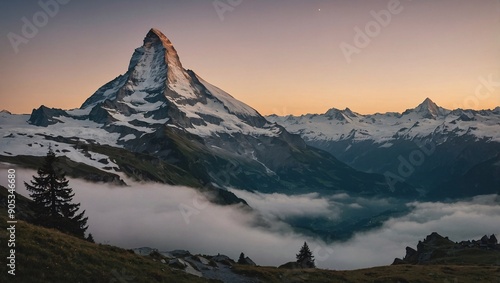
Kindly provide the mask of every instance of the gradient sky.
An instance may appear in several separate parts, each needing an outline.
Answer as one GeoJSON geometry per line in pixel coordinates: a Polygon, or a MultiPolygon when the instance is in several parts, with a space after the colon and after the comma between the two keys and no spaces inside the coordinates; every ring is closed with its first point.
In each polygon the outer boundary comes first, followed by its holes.
{"type": "MultiPolygon", "coordinates": [[[[73,0],[61,6],[57,14],[15,53],[7,35],[12,32],[22,36],[23,16],[30,20],[38,12],[43,11],[37,1],[0,1],[0,108],[16,113],[28,113],[42,105],[66,109],[77,108],[102,85],[126,71],[134,49],[142,45],[142,40],[151,27],[159,28],[174,44],[185,68],[192,69],[203,78],[253,107],[263,114],[291,114],[322,113],[331,108],[349,108],[361,114],[403,110],[414,107],[428,97],[444,108],[493,108],[500,105],[500,0],[400,0],[402,12],[392,15],[391,21],[348,63],[340,47],[343,42],[354,46],[355,26],[363,29],[373,18],[370,12],[386,9],[391,0],[274,0],[244,0],[232,10],[219,17],[212,0],[200,1],[191,0],[175,1],[148,0],[144,1],[83,1],[73,0]],[[499,83],[480,88],[481,78],[499,83]]],[[[238,3],[238,1],[218,0],[223,3],[238,3]]]]}

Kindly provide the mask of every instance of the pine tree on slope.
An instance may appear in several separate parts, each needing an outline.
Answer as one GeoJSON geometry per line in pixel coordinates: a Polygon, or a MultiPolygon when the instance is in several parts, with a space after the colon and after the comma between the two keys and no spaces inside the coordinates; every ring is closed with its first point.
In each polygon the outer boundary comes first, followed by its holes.
{"type": "Polygon", "coordinates": [[[33,176],[33,180],[29,184],[25,182],[25,186],[30,193],[30,196],[33,200],[32,207],[35,213],[34,220],[35,224],[51,228],[55,228],[61,231],[83,238],[88,227],[86,225],[88,218],[84,216],[85,211],[77,214],[80,204],[76,204],[72,203],[74,195],[72,189],[68,187],[68,182],[63,173],[59,173],[55,166],[57,158],[49,146],[49,150],[45,158],[44,163],[37,171],[37,176],[33,176]]]}
{"type": "Polygon", "coordinates": [[[237,262],[239,264],[246,264],[245,257],[244,253],[242,252],[241,251],[239,258],[237,262]]]}
{"type": "Polygon", "coordinates": [[[296,255],[297,261],[297,263],[303,268],[315,268],[315,262],[314,257],[308,246],[306,242],[304,242],[304,244],[301,248],[299,252],[300,253],[296,255]]]}

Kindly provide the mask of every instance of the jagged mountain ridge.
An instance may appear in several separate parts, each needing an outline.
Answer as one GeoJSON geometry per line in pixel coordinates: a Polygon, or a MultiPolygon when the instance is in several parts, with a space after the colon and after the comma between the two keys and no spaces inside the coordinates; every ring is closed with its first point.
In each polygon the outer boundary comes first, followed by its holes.
{"type": "Polygon", "coordinates": [[[500,120],[500,107],[490,110],[466,110],[460,109],[448,110],[438,106],[428,98],[415,108],[406,110],[402,113],[393,112],[364,115],[356,113],[347,108],[343,110],[333,108],[322,114],[309,114],[298,116],[289,115],[285,116],[270,115],[265,118],[271,121],[276,122],[284,126],[292,133],[299,133],[307,141],[337,141],[352,140],[357,142],[371,140],[383,146],[400,137],[408,139],[423,137],[434,134],[454,132],[458,135],[472,134],[480,138],[487,138],[500,143],[500,135],[496,129],[500,120]],[[472,126],[481,123],[482,129],[476,129],[472,126]]]}
{"type": "Polygon", "coordinates": [[[291,134],[280,125],[268,121],[254,109],[205,81],[193,71],[184,69],[171,42],[158,29],[151,29],[147,34],[141,47],[137,48],[132,56],[127,72],[101,87],[77,109],[69,110],[53,109],[43,106],[34,110],[29,117],[25,116],[2,114],[2,123],[11,130],[10,137],[14,143],[3,140],[4,155],[44,155],[41,146],[49,140],[70,158],[111,174],[125,173],[138,179],[194,186],[234,187],[265,192],[283,192],[292,194],[304,192],[338,192],[342,191],[365,195],[396,195],[410,197],[416,196],[415,190],[403,182],[394,190],[387,185],[383,176],[358,172],[326,153],[307,145],[299,135],[291,134]],[[35,136],[40,139],[35,148],[32,140],[35,136]],[[133,162],[120,157],[126,153],[133,162]],[[152,159],[158,168],[149,168],[152,159]]]}
{"type": "MultiPolygon", "coordinates": [[[[299,116],[267,116],[268,120],[281,124],[292,133],[300,134],[308,144],[328,151],[340,160],[359,170],[389,175],[408,182],[432,194],[445,184],[445,191],[438,192],[440,196],[470,196],[476,193],[474,188],[461,188],[459,195],[453,188],[455,182],[475,166],[496,156],[500,151],[500,107],[490,110],[468,110],[460,109],[450,110],[440,107],[428,98],[418,106],[400,113],[391,112],[381,114],[363,115],[353,112],[349,109],[344,110],[332,109],[323,114],[310,114],[299,116]]],[[[500,185],[493,175],[483,183],[489,183],[489,189],[481,192],[498,193],[498,189],[491,189],[500,185]]]]}

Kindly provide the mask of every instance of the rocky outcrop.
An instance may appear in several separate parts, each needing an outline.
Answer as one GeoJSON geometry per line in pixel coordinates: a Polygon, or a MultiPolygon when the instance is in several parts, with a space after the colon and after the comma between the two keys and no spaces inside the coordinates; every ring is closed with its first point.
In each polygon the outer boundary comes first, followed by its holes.
{"type": "Polygon", "coordinates": [[[496,249],[499,247],[498,242],[496,237],[493,233],[489,238],[486,234],[479,240],[471,240],[459,242],[460,247],[471,248],[496,249]]]}
{"type": "Polygon", "coordinates": [[[33,125],[44,127],[58,123],[63,122],[58,119],[55,117],[59,117],[63,116],[69,117],[69,116],[64,110],[52,108],[49,108],[43,105],[37,109],[33,109],[32,113],[28,122],[33,125]]]}
{"type": "Polygon", "coordinates": [[[170,260],[168,263],[171,267],[183,270],[187,267],[187,263],[184,260],[177,258],[170,260]]]}
{"type": "Polygon", "coordinates": [[[472,249],[478,249],[477,253],[481,253],[484,252],[485,258],[493,256],[492,258],[500,256],[500,247],[494,234],[489,237],[485,235],[479,240],[473,240],[458,242],[454,242],[448,239],[448,237],[444,237],[435,232],[433,232],[424,239],[424,241],[419,241],[416,250],[410,247],[406,247],[406,254],[403,259],[397,258],[394,260],[393,265],[404,264],[421,264],[444,263],[449,262],[466,264],[468,260],[466,251],[472,249]]]}
{"type": "MultiPolygon", "coordinates": [[[[238,274],[233,271],[233,266],[235,265],[235,261],[227,255],[219,254],[214,256],[202,255],[199,254],[195,255],[186,250],[160,251],[159,250],[147,247],[143,247],[131,250],[138,254],[150,258],[154,261],[164,264],[170,268],[178,270],[200,277],[216,280],[216,282],[232,283],[235,282],[261,282],[254,278],[247,277],[241,274],[238,274]]],[[[256,265],[248,256],[244,260],[250,265],[256,265]]]]}

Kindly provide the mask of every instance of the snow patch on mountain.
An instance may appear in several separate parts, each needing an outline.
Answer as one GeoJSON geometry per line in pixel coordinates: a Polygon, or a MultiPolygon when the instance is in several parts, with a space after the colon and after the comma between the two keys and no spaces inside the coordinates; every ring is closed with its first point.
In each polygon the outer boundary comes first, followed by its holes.
{"type": "MultiPolygon", "coordinates": [[[[48,145],[52,146],[57,155],[63,155],[75,162],[80,162],[105,171],[115,173],[113,168],[119,168],[116,164],[105,155],[89,151],[85,152],[71,144],[52,140],[58,137],[63,137],[72,139],[76,144],[89,144],[89,141],[96,144],[101,144],[110,145],[116,147],[121,147],[117,142],[120,136],[118,133],[110,133],[100,127],[103,125],[87,120],[81,120],[68,117],[57,117],[62,122],[44,127],[39,127],[31,125],[27,122],[31,115],[13,115],[2,113],[0,115],[0,155],[9,156],[18,156],[22,155],[31,156],[46,156],[48,149],[48,145]],[[46,137],[52,138],[50,141],[46,137]]],[[[85,114],[88,110],[71,110],[67,112],[76,116],[85,114]]]]}
{"type": "Polygon", "coordinates": [[[227,106],[215,99],[207,99],[206,103],[198,102],[194,105],[184,104],[179,104],[174,102],[179,109],[186,114],[187,117],[204,120],[203,124],[195,125],[186,128],[187,131],[193,134],[203,137],[215,135],[218,133],[225,133],[230,134],[240,133],[250,135],[254,135],[277,136],[279,133],[279,128],[271,125],[260,127],[256,127],[249,124],[229,111],[227,106]],[[207,119],[207,117],[212,117],[212,119],[207,119]]]}
{"type": "Polygon", "coordinates": [[[427,98],[423,103],[413,109],[409,109],[402,113],[392,113],[365,115],[352,112],[348,109],[344,110],[331,109],[324,114],[310,114],[298,116],[279,116],[273,115],[265,117],[270,121],[283,125],[288,131],[299,134],[305,139],[311,141],[341,141],[346,140],[357,142],[371,140],[377,143],[386,144],[382,147],[389,147],[388,142],[402,138],[408,140],[443,135],[473,135],[478,139],[487,138],[493,141],[500,142],[500,114],[494,110],[455,110],[451,111],[440,107],[427,98]]]}
{"type": "Polygon", "coordinates": [[[259,114],[257,111],[244,103],[236,99],[229,94],[217,87],[207,82],[197,75],[197,79],[209,90],[210,94],[217,98],[226,107],[233,113],[239,114],[247,116],[258,116],[259,114]]]}

